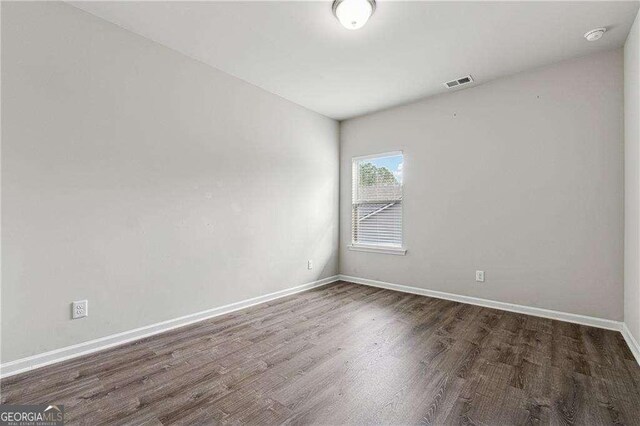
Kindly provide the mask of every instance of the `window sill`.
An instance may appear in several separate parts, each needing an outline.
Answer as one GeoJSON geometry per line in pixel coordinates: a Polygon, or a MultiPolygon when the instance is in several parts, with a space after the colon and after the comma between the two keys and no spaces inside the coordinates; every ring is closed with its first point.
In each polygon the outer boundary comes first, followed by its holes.
{"type": "Polygon", "coordinates": [[[397,255],[403,256],[406,255],[406,249],[398,247],[385,247],[377,246],[357,245],[351,244],[353,245],[348,245],[348,249],[354,251],[358,251],[376,253],[384,254],[397,255]]]}

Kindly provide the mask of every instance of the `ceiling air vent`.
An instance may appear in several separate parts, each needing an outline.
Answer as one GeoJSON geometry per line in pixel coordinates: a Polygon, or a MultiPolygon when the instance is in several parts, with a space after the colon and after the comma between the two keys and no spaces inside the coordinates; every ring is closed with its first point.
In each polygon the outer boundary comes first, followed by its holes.
{"type": "Polygon", "coordinates": [[[444,83],[444,85],[448,88],[452,88],[471,83],[471,82],[473,82],[472,76],[468,75],[455,80],[454,80],[444,83]]]}

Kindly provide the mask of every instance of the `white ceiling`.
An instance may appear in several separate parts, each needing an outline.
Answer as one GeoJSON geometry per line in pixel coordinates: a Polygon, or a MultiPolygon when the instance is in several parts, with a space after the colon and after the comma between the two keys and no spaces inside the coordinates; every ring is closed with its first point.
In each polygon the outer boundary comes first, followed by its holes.
{"type": "Polygon", "coordinates": [[[639,2],[590,1],[578,2],[401,2],[382,0],[368,24],[359,31],[345,30],[331,14],[331,2],[238,2],[132,1],[116,2],[71,2],[75,6],[324,115],[337,119],[345,119],[446,91],[443,82],[469,74],[479,83],[534,67],[600,50],[622,46],[638,10],[639,2]],[[587,30],[606,25],[608,31],[600,41],[588,43],[582,36],[587,30]]]}

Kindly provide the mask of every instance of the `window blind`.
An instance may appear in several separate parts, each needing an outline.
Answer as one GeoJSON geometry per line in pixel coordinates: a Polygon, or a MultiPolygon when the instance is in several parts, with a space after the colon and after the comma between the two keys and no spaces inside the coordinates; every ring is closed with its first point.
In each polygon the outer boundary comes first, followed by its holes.
{"type": "Polygon", "coordinates": [[[402,212],[403,190],[402,184],[403,158],[402,153],[390,153],[353,159],[352,166],[352,243],[356,245],[391,247],[401,247],[403,242],[402,235],[402,212]]]}

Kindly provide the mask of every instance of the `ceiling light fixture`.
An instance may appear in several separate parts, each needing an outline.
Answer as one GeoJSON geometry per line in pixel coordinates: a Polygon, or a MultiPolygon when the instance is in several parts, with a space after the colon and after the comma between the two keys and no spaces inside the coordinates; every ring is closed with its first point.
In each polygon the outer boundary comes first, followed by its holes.
{"type": "Polygon", "coordinates": [[[599,40],[603,36],[606,31],[606,28],[602,27],[603,28],[597,28],[590,31],[584,34],[585,39],[589,41],[594,41],[599,40]]]}
{"type": "Polygon", "coordinates": [[[358,29],[364,26],[375,10],[376,6],[375,0],[334,0],[332,7],[332,11],[336,17],[345,28],[352,30],[358,29]]]}

